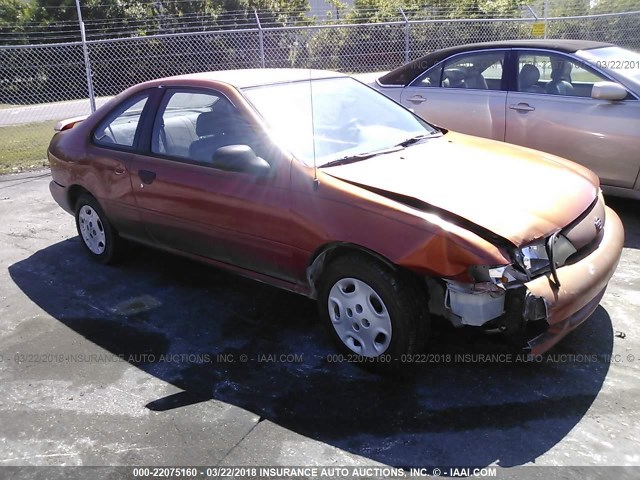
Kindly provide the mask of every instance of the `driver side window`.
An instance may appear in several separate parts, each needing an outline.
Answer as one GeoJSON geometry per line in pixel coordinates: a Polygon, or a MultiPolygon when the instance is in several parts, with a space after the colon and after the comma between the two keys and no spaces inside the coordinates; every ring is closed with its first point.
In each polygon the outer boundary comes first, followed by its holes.
{"type": "Polygon", "coordinates": [[[222,95],[212,92],[194,91],[174,91],[167,92],[157,115],[152,134],[152,152],[160,155],[181,158],[193,162],[212,165],[214,153],[223,146],[236,145],[248,145],[255,148],[257,137],[254,131],[228,99],[222,95]]]}
{"type": "Polygon", "coordinates": [[[551,54],[544,52],[521,52],[518,56],[518,91],[526,93],[537,93],[568,96],[590,97],[594,83],[607,80],[607,79],[586,68],[580,63],[562,55],[551,54]]]}

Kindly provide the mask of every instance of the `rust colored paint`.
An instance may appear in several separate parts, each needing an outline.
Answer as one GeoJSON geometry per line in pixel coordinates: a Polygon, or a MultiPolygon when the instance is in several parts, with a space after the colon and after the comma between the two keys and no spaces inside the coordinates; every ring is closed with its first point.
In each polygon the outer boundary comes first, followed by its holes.
{"type": "MultiPolygon", "coordinates": [[[[121,236],[232,270],[241,274],[307,295],[314,291],[307,278],[307,269],[318,253],[335,245],[349,245],[367,250],[414,274],[470,282],[470,265],[506,265],[512,262],[512,250],[567,226],[592,205],[598,194],[598,179],[591,171],[553,155],[451,132],[403,150],[347,165],[324,169],[307,166],[274,143],[269,174],[260,177],[152,155],[149,151],[127,151],[95,145],[91,140],[93,129],[122,101],[143,91],[159,92],[168,87],[210,88],[226,96],[255,131],[268,135],[268,127],[235,86],[213,78],[211,73],[150,81],[123,92],[75,127],[56,134],[48,150],[53,179],[50,190],[58,203],[70,212],[69,189],[80,187],[94,195],[121,236]],[[143,171],[153,171],[155,181],[145,185],[143,171]],[[399,201],[399,195],[413,201],[399,201]]],[[[616,214],[607,208],[603,240],[590,255],[576,263],[557,269],[562,288],[556,290],[547,274],[525,284],[531,294],[546,299],[550,330],[535,341],[534,352],[544,351],[591,314],[614,271],[621,252],[624,233],[616,214]]],[[[157,106],[159,94],[152,94],[149,101],[157,106]]]]}
{"type": "Polygon", "coordinates": [[[597,248],[588,256],[576,263],[562,267],[557,271],[561,286],[557,288],[551,279],[546,276],[540,277],[525,284],[528,290],[535,296],[544,298],[548,309],[548,321],[550,328],[532,344],[532,353],[537,354],[546,351],[590,316],[597,307],[609,280],[613,274],[620,258],[624,241],[623,226],[617,214],[607,206],[606,211],[606,224],[603,237],[597,248]]]}

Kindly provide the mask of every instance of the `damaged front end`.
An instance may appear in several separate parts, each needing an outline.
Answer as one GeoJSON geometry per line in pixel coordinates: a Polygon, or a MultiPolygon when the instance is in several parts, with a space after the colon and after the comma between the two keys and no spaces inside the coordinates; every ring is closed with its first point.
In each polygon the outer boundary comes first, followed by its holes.
{"type": "Polygon", "coordinates": [[[515,278],[510,275],[515,273],[504,267],[496,267],[496,270],[508,270],[502,277],[493,277],[496,281],[488,281],[473,283],[466,283],[448,280],[438,282],[432,279],[428,279],[428,287],[431,294],[429,308],[432,313],[445,317],[456,327],[470,326],[483,328],[487,333],[501,333],[512,343],[520,347],[527,347],[526,341],[534,338],[548,329],[548,307],[545,298],[534,295],[526,287],[527,277],[518,271],[515,278]],[[501,282],[508,279],[508,283],[501,282]]]}
{"type": "Polygon", "coordinates": [[[483,328],[487,333],[503,333],[509,341],[519,346],[526,347],[526,341],[534,338],[548,329],[548,308],[546,300],[531,293],[523,283],[516,281],[511,283],[508,288],[491,283],[482,283],[466,284],[458,282],[444,281],[444,307],[440,313],[456,327],[470,326],[483,328]]]}
{"type": "Polygon", "coordinates": [[[609,279],[614,271],[621,252],[623,236],[622,226],[615,213],[605,208],[601,194],[587,210],[569,225],[542,238],[508,252],[513,263],[502,265],[472,265],[468,270],[470,282],[454,281],[450,279],[427,280],[431,294],[430,308],[433,313],[442,315],[457,327],[467,326],[480,327],[489,333],[502,332],[511,342],[535,354],[543,353],[570,331],[591,315],[601,299],[609,279]],[[612,223],[605,228],[605,217],[612,223]]]}

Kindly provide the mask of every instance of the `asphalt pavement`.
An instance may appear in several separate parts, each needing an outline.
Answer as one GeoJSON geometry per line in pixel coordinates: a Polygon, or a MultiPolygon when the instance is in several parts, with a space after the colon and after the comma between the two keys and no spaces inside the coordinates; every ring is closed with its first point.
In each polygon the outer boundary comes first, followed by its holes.
{"type": "MultiPolygon", "coordinates": [[[[147,248],[135,247],[124,261],[114,266],[95,265],[82,251],[72,218],[55,204],[48,192],[49,175],[47,171],[0,177],[0,466],[38,465],[397,466],[497,466],[502,473],[529,472],[531,478],[549,478],[520,466],[640,466],[640,324],[640,225],[637,202],[609,199],[609,204],[622,216],[627,237],[621,262],[600,307],[589,320],[539,361],[523,363],[505,356],[499,340],[436,323],[425,363],[399,377],[381,377],[337,359],[316,313],[315,304],[308,299],[219,270],[147,248]]],[[[638,478],[639,469],[628,468],[615,475],[619,478],[638,478]]],[[[562,478],[589,478],[575,469],[564,473],[562,478]]]]}

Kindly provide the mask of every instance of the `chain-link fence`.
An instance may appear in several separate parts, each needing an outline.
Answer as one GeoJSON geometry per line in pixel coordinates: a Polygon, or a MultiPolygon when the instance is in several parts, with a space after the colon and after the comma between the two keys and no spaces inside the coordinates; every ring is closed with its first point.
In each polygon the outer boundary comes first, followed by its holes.
{"type": "MultiPolygon", "coordinates": [[[[616,14],[541,19],[476,19],[397,21],[385,23],[298,26],[294,27],[262,27],[259,22],[252,28],[113,39],[90,40],[86,42],[92,85],[98,107],[109,97],[136,83],[159,77],[202,71],[244,68],[286,67],[330,69],[352,73],[387,70],[434,50],[458,44],[533,37],[543,21],[546,26],[542,34],[550,38],[570,38],[606,41],[634,50],[640,50],[640,11],[616,14]]],[[[60,119],[89,113],[87,72],[82,42],[43,45],[0,46],[0,172],[35,165],[42,164],[55,122],[60,119]]]]}

